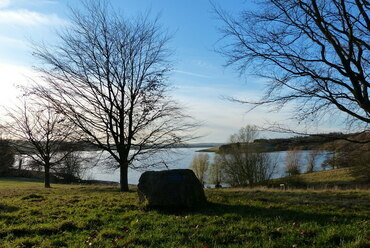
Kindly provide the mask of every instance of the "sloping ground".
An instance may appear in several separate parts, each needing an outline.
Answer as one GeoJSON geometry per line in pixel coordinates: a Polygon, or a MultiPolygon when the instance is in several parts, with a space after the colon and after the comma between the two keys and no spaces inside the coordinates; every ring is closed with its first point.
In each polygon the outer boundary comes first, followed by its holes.
{"type": "Polygon", "coordinates": [[[209,206],[194,212],[166,212],[144,208],[138,204],[136,192],[122,193],[118,192],[117,187],[97,186],[55,185],[50,189],[44,189],[41,183],[12,181],[0,179],[0,247],[39,247],[69,247],[73,248],[96,247],[132,247],[136,248],[153,247],[194,247],[225,248],[251,247],[258,248],[287,247],[364,248],[370,246],[370,191],[313,191],[295,190],[291,191],[240,189],[218,189],[206,190],[209,206]]]}
{"type": "Polygon", "coordinates": [[[317,186],[323,188],[327,187],[340,186],[338,187],[348,186],[357,187],[355,186],[364,187],[370,187],[370,182],[367,174],[360,173],[363,168],[351,167],[353,168],[344,168],[308,173],[297,175],[276,179],[271,180],[270,185],[277,188],[280,184],[284,184],[293,186],[298,187],[304,187],[317,186]]]}

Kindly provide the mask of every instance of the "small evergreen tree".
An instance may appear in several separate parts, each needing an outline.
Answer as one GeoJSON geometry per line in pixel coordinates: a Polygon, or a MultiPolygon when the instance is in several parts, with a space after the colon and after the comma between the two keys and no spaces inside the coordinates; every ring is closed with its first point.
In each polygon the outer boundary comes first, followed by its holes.
{"type": "Polygon", "coordinates": [[[7,140],[0,139],[0,175],[5,173],[13,166],[15,159],[15,153],[10,144],[7,140]]]}

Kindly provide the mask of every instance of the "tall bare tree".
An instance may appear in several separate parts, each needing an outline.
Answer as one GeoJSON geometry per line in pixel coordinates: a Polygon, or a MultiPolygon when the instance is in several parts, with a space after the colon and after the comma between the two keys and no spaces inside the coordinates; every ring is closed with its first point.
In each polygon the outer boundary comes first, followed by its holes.
{"type": "Polygon", "coordinates": [[[151,20],[148,15],[129,19],[113,11],[111,6],[103,1],[83,1],[83,10],[72,10],[71,26],[59,35],[60,42],[54,47],[42,47],[35,50],[35,56],[45,65],[39,69],[47,83],[47,87],[39,85],[36,89],[37,94],[48,101],[84,132],[97,147],[109,153],[116,163],[115,167],[120,169],[120,175],[121,191],[128,191],[128,168],[137,168],[156,165],[151,163],[135,163],[139,161],[146,161],[159,151],[170,148],[175,144],[188,141],[191,137],[188,131],[195,126],[177,103],[169,97],[168,92],[167,74],[171,69],[168,59],[171,53],[167,47],[169,37],[156,20],[151,20]]]}
{"type": "Polygon", "coordinates": [[[222,156],[218,154],[215,154],[213,163],[211,165],[210,163],[209,179],[209,183],[211,183],[215,185],[215,188],[219,188],[222,187],[222,183],[223,183],[225,179],[224,172],[224,166],[222,156]]]}
{"type": "Polygon", "coordinates": [[[9,120],[5,127],[8,135],[13,139],[14,147],[17,149],[18,153],[23,154],[30,158],[33,163],[41,166],[44,170],[44,184],[46,188],[50,188],[50,171],[57,166],[74,150],[73,145],[67,143],[69,142],[73,142],[74,132],[74,127],[72,123],[68,122],[62,114],[57,112],[48,104],[40,104],[33,101],[25,101],[22,107],[15,108],[8,111],[9,120]]]}
{"type": "Polygon", "coordinates": [[[300,166],[302,153],[298,150],[290,150],[288,151],[287,151],[285,159],[285,170],[288,175],[296,175],[301,173],[301,170],[300,166]]]}
{"type": "Polygon", "coordinates": [[[204,185],[206,177],[210,162],[209,161],[209,155],[206,153],[200,153],[195,155],[194,155],[193,159],[190,165],[190,167],[194,172],[197,177],[201,183],[203,185],[204,185]]]}
{"type": "Polygon", "coordinates": [[[250,143],[254,141],[258,136],[258,134],[257,127],[252,125],[248,125],[240,129],[239,130],[237,133],[231,135],[229,139],[229,143],[250,143]]]}
{"type": "Polygon", "coordinates": [[[311,150],[307,153],[306,158],[306,172],[312,172],[314,171],[317,164],[319,157],[323,154],[318,150],[311,150]]]}
{"type": "Polygon", "coordinates": [[[246,10],[241,12],[239,16],[234,17],[215,7],[216,11],[224,25],[223,30],[225,46],[221,47],[221,51],[228,59],[227,65],[235,66],[242,74],[251,66],[255,69],[256,73],[269,81],[265,95],[261,100],[256,102],[240,100],[242,102],[258,105],[269,105],[279,109],[288,103],[294,101],[297,107],[295,117],[300,120],[309,120],[318,119],[329,112],[331,116],[334,110],[340,110],[347,114],[349,120],[354,121],[366,130],[370,123],[370,103],[369,96],[370,82],[369,78],[370,60],[370,3],[366,0],[266,0],[258,2],[257,8],[253,11],[246,10]]]}

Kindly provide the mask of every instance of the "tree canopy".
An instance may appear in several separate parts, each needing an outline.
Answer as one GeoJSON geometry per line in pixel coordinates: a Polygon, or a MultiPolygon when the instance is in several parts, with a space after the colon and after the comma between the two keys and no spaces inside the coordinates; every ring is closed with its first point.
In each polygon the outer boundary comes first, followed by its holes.
{"type": "Polygon", "coordinates": [[[279,109],[291,102],[295,102],[296,110],[295,117],[299,120],[317,120],[327,114],[332,115],[338,110],[345,112],[350,124],[358,123],[363,128],[368,128],[370,121],[370,103],[369,96],[370,82],[369,78],[370,60],[370,3],[366,0],[268,0],[259,2],[255,11],[244,10],[237,16],[232,16],[216,7],[216,11],[223,24],[224,44],[219,51],[228,58],[227,66],[233,66],[243,74],[252,67],[256,75],[268,79],[268,84],[263,98],[256,102],[238,99],[239,101],[257,105],[269,105],[279,109]]]}

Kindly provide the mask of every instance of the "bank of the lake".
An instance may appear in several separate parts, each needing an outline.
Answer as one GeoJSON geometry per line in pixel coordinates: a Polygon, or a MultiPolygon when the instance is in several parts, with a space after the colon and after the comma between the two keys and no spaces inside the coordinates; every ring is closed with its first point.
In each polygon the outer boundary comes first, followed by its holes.
{"type": "MultiPolygon", "coordinates": [[[[181,148],[173,149],[171,153],[165,152],[159,153],[155,158],[154,156],[153,161],[159,161],[165,160],[167,167],[159,162],[157,167],[152,167],[140,169],[129,169],[128,176],[129,184],[136,185],[143,171],[150,170],[175,169],[184,169],[189,168],[194,155],[200,150],[205,150],[210,148],[208,147],[201,148],[181,148]]],[[[98,156],[102,159],[96,166],[86,171],[84,175],[84,179],[88,179],[108,181],[119,182],[119,170],[109,169],[110,162],[103,158],[106,156],[96,152],[92,152],[94,153],[87,156],[98,156]]],[[[272,156],[272,161],[277,164],[273,174],[272,178],[277,178],[286,176],[284,167],[285,165],[285,159],[287,152],[283,151],[279,152],[268,153],[272,156]]],[[[330,156],[330,152],[323,151],[320,155],[316,162],[315,169],[317,171],[324,169],[320,166],[326,158],[330,156]]],[[[304,173],[306,164],[306,157],[309,151],[301,151],[301,169],[304,173]]],[[[215,155],[216,154],[209,151],[210,161],[212,163],[215,155]]],[[[140,166],[140,162],[135,165],[140,166]]]]}

